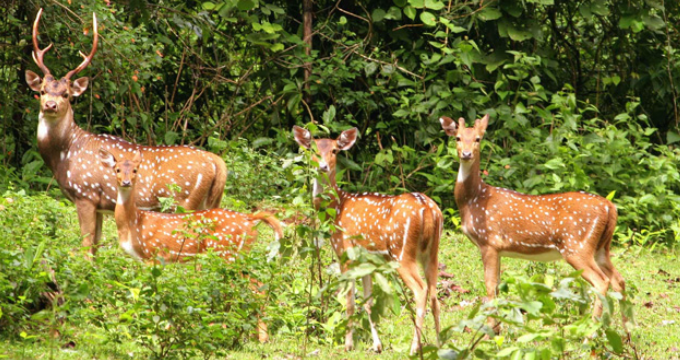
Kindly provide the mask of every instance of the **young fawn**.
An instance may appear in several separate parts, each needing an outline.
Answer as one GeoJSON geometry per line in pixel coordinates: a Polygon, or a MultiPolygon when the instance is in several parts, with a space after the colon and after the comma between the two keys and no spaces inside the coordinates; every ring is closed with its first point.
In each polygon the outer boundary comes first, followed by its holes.
{"type": "MultiPolygon", "coordinates": [[[[131,159],[122,158],[118,159],[102,147],[99,153],[102,164],[114,168],[118,189],[118,194],[115,210],[115,217],[120,245],[129,254],[135,258],[145,261],[153,261],[159,257],[168,262],[176,262],[206,251],[212,249],[225,260],[233,261],[237,252],[248,251],[258,234],[255,228],[261,221],[273,228],[277,240],[282,237],[282,225],[271,213],[259,212],[255,214],[247,214],[221,209],[202,210],[187,214],[169,214],[142,210],[138,209],[135,200],[135,186],[139,166],[142,160],[140,151],[135,151],[131,159]]],[[[258,318],[259,338],[262,342],[267,341],[268,337],[266,325],[258,318]]]]}
{"type": "MultiPolygon", "coordinates": [[[[429,297],[438,337],[440,329],[439,320],[439,306],[437,298],[438,252],[443,223],[442,214],[436,203],[423,194],[415,193],[391,196],[374,193],[353,194],[342,191],[336,184],[336,158],[338,151],[351,149],[357,136],[357,128],[344,131],[336,140],[328,139],[315,139],[315,148],[312,147],[312,137],[308,130],[295,126],[293,130],[296,142],[303,147],[313,151],[313,158],[319,165],[319,169],[326,176],[314,181],[315,207],[319,210],[320,202],[316,196],[324,192],[324,186],[330,186],[331,190],[326,193],[331,199],[329,206],[336,209],[335,224],[339,230],[332,235],[331,244],[340,260],[346,249],[356,246],[365,248],[370,252],[382,254],[385,258],[399,263],[398,273],[408,288],[413,291],[416,303],[416,317],[414,335],[411,347],[411,354],[417,353],[421,345],[421,331],[429,297]],[[424,268],[427,286],[421,279],[416,262],[420,262],[424,268]]],[[[370,316],[372,279],[369,275],[361,279],[364,286],[364,297],[368,300],[364,308],[369,315],[374,351],[382,352],[382,345],[375,326],[370,316]]],[[[347,316],[352,317],[355,308],[354,283],[347,295],[347,316]]],[[[353,338],[352,323],[350,322],[346,335],[345,350],[353,349],[353,338]]],[[[349,265],[345,263],[341,265],[343,272],[347,271],[349,265]]]]}
{"type": "MultiPolygon", "coordinates": [[[[565,260],[577,270],[583,270],[582,276],[593,285],[596,291],[605,296],[610,284],[615,291],[625,294],[625,282],[612,263],[610,257],[610,245],[617,221],[617,211],[614,204],[602,197],[584,192],[573,192],[545,195],[528,195],[484,184],[480,176],[480,144],[490,117],[486,115],[481,119],[476,120],[473,127],[467,128],[464,119],[460,118],[457,123],[447,117],[440,118],[441,125],[448,136],[455,136],[460,164],[455,190],[455,199],[462,218],[462,230],[480,250],[484,267],[484,274],[488,300],[495,297],[499,278],[500,258],[504,256],[539,261],[565,260]]],[[[602,304],[596,296],[593,318],[599,318],[602,311],[602,304]]]]}

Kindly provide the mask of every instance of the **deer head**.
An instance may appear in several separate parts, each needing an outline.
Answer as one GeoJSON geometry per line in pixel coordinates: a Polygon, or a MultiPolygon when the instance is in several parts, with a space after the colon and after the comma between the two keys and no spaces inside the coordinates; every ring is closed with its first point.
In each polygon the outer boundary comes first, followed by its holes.
{"type": "Polygon", "coordinates": [[[456,137],[457,152],[461,162],[469,162],[479,158],[480,144],[488,125],[489,118],[488,114],[481,119],[475,120],[475,126],[466,129],[465,119],[461,117],[456,125],[453,119],[445,116],[440,118],[440,122],[447,135],[456,137]]]}
{"type": "Polygon", "coordinates": [[[136,181],[138,167],[142,160],[142,155],[138,150],[134,152],[134,154],[131,160],[124,158],[118,160],[109,152],[102,147],[99,151],[100,160],[104,166],[111,167],[114,169],[115,173],[119,192],[124,191],[130,191],[136,181]]]}
{"type": "Polygon", "coordinates": [[[81,71],[89,65],[97,49],[98,41],[97,22],[95,14],[93,12],[93,27],[94,35],[93,46],[90,54],[86,55],[81,52],[80,53],[84,60],[76,69],[70,71],[62,78],[58,80],[54,78],[43,61],[44,55],[52,46],[52,43],[44,49],[39,48],[37,39],[39,22],[42,12],[41,8],[36,17],[33,27],[33,35],[32,35],[34,50],[32,55],[35,62],[44,74],[44,79],[34,72],[29,70],[26,71],[26,81],[31,89],[40,93],[40,98],[41,104],[40,111],[43,116],[49,118],[62,118],[70,108],[70,99],[80,95],[86,90],[88,83],[88,77],[80,78],[72,82],[71,77],[81,71]]]}
{"type": "Polygon", "coordinates": [[[330,179],[334,179],[337,157],[337,153],[342,150],[349,150],[355,142],[357,137],[357,128],[353,128],[345,131],[335,140],[329,139],[312,139],[311,134],[308,130],[294,125],[294,136],[297,143],[301,146],[307,149],[313,150],[312,159],[319,164],[319,170],[328,174],[330,179]],[[316,150],[311,147],[312,140],[315,142],[316,150]]]}

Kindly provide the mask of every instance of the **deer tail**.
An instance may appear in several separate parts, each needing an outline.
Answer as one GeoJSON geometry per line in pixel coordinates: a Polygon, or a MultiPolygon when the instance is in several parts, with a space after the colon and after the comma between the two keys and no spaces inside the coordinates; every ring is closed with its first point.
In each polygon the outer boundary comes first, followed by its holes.
{"type": "Polygon", "coordinates": [[[223,159],[219,156],[215,154],[211,153],[213,159],[213,163],[215,166],[215,175],[214,180],[210,189],[206,203],[209,208],[219,208],[221,200],[223,195],[227,177],[227,170],[226,165],[223,159]]]}
{"type": "Polygon", "coordinates": [[[275,234],[275,237],[278,242],[283,236],[283,227],[280,221],[272,214],[268,212],[261,211],[251,215],[249,215],[249,219],[255,221],[262,221],[272,228],[275,234]]]}
{"type": "Polygon", "coordinates": [[[616,206],[611,202],[607,201],[606,208],[607,206],[607,213],[608,215],[607,222],[599,243],[598,249],[602,248],[609,249],[615,230],[617,222],[618,217],[617,210],[616,206]]]}

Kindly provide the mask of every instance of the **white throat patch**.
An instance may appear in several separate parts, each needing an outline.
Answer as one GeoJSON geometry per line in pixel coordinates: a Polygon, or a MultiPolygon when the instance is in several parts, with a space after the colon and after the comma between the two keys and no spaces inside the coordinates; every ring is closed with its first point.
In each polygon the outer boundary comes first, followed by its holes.
{"type": "Polygon", "coordinates": [[[457,182],[463,182],[467,179],[470,174],[472,165],[472,161],[461,161],[460,164],[457,180],[457,182]]]}
{"type": "Polygon", "coordinates": [[[48,120],[44,118],[42,111],[39,115],[39,121],[38,130],[37,134],[38,140],[44,141],[48,136],[50,128],[50,124],[48,120]]]}

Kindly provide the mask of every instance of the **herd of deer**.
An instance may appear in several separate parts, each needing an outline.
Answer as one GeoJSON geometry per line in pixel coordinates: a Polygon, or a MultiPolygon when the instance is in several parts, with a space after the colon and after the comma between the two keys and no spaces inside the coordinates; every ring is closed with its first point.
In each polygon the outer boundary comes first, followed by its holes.
{"type": "MultiPolygon", "coordinates": [[[[272,227],[277,238],[283,236],[281,223],[270,213],[244,214],[219,208],[227,173],[224,161],[217,155],[187,146],[145,146],[131,143],[114,136],[91,134],[74,123],[70,99],[84,93],[89,78],[70,79],[89,65],[97,49],[98,37],[96,17],[93,13],[94,38],[92,50],[78,67],[59,80],[55,79],[43,62],[44,55],[52,46],[40,50],[37,37],[41,8],[33,25],[33,59],[43,73],[43,78],[31,71],[26,71],[26,80],[31,89],[40,93],[40,109],[37,142],[40,153],[55,176],[61,190],[76,206],[84,246],[94,257],[101,234],[103,214],[114,213],[120,246],[130,255],[141,260],[180,261],[210,248],[226,260],[233,260],[236,252],[247,250],[258,235],[254,228],[262,221],[272,227]],[[174,195],[180,205],[195,212],[188,214],[167,214],[154,211],[160,208],[158,197],[169,195],[166,184],[176,184],[181,190],[174,195]]],[[[488,301],[496,296],[501,256],[541,261],[567,260],[603,296],[610,287],[625,295],[625,282],[610,260],[610,246],[617,220],[615,204],[599,196],[581,192],[533,196],[485,184],[480,177],[480,144],[489,122],[488,114],[467,128],[463,117],[456,122],[446,116],[439,119],[446,135],[455,137],[460,164],[455,190],[455,199],[461,215],[463,233],[481,250],[488,301]]],[[[437,293],[438,253],[444,220],[438,205],[423,193],[413,193],[394,196],[371,193],[354,194],[341,191],[335,181],[336,159],[339,150],[349,150],[357,139],[357,128],[346,130],[336,139],[313,139],[308,130],[295,126],[293,130],[295,141],[310,152],[322,175],[313,185],[316,209],[322,205],[316,195],[325,194],[331,197],[328,205],[336,210],[335,224],[338,231],[333,234],[331,244],[339,259],[348,248],[359,246],[399,263],[398,273],[405,284],[413,292],[416,305],[415,331],[410,353],[420,350],[423,321],[429,300],[437,334],[440,329],[437,293]],[[417,261],[424,267],[425,283],[418,272],[417,261]]],[[[382,347],[375,324],[370,320],[374,351],[380,352],[382,347]]],[[[351,316],[355,309],[354,285],[347,295],[347,315],[351,316]]],[[[365,298],[371,298],[371,276],[362,278],[365,298]]],[[[353,349],[352,323],[346,335],[345,349],[353,349]]],[[[601,316],[602,305],[596,296],[593,317],[601,316]]],[[[364,307],[368,313],[371,308],[370,299],[364,307]]],[[[349,264],[344,263],[341,270],[347,271],[349,264]]]]}

